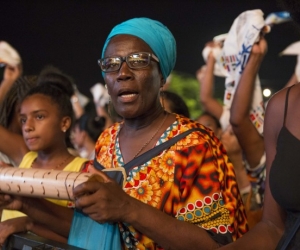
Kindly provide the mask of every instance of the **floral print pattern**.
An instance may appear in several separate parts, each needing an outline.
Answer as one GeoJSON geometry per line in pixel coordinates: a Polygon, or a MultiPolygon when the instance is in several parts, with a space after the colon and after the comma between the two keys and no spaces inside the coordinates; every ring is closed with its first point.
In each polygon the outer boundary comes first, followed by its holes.
{"type": "MultiPolygon", "coordinates": [[[[195,131],[141,166],[136,166],[130,170],[123,188],[127,194],[178,219],[197,225],[217,236],[216,239],[225,235],[229,241],[235,240],[243,235],[248,229],[245,213],[235,178],[233,167],[228,158],[222,145],[212,132],[201,125],[187,118],[177,115],[176,120],[163,134],[157,142],[158,145],[171,138],[192,128],[198,127],[201,131],[195,131]]],[[[105,168],[123,167],[124,163],[118,140],[118,133],[122,123],[118,123],[103,132],[96,144],[96,159],[105,168]]],[[[136,230],[132,226],[120,223],[120,229],[125,249],[162,249],[155,242],[136,230]]]]}

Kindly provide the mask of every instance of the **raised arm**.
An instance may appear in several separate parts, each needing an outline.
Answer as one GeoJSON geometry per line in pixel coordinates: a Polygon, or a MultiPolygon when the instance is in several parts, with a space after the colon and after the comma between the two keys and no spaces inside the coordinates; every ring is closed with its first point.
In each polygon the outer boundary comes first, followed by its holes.
{"type": "Polygon", "coordinates": [[[241,238],[235,242],[226,246],[222,249],[234,250],[235,249],[258,249],[271,250],[275,249],[284,231],[285,214],[284,212],[274,199],[271,193],[269,183],[269,175],[272,163],[276,154],[277,137],[283,123],[284,111],[284,100],[286,91],[281,91],[281,92],[273,96],[269,102],[267,108],[264,123],[265,132],[264,133],[264,140],[266,152],[267,175],[265,192],[264,197],[264,207],[262,220],[253,228],[241,238]]]}
{"type": "Polygon", "coordinates": [[[261,64],[265,54],[267,50],[267,44],[266,40],[262,37],[258,43],[253,46],[249,59],[242,74],[234,96],[230,112],[230,122],[241,146],[244,153],[247,161],[251,168],[255,168],[259,164],[262,157],[265,151],[264,147],[263,138],[259,133],[251,121],[249,115],[249,113],[252,101],[255,85],[255,80],[261,64]]]}
{"type": "MultiPolygon", "coordinates": [[[[202,104],[204,110],[208,112],[214,116],[218,119],[221,117],[223,110],[222,104],[216,99],[213,97],[214,87],[214,65],[216,60],[215,59],[212,52],[211,51],[207,59],[206,65],[201,67],[196,73],[196,76],[199,83],[200,89],[200,98],[201,106],[202,104]]],[[[211,42],[206,45],[209,46],[219,46],[212,42],[211,42]]]]}
{"type": "Polygon", "coordinates": [[[18,78],[21,74],[21,66],[11,66],[7,64],[5,67],[2,83],[1,81],[0,86],[0,104],[2,103],[6,95],[12,86],[13,84],[18,78]]]}

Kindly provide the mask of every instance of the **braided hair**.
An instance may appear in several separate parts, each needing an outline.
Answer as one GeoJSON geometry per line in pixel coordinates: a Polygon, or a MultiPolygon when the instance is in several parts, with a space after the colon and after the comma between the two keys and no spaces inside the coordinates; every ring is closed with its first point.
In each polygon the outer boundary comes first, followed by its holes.
{"type": "Polygon", "coordinates": [[[24,97],[22,101],[24,101],[26,98],[36,94],[41,94],[50,98],[54,105],[56,105],[60,115],[62,117],[68,116],[71,120],[71,124],[70,128],[66,131],[66,138],[69,138],[71,129],[74,121],[74,115],[73,108],[71,103],[70,98],[64,85],[63,85],[57,81],[55,82],[48,81],[44,81],[28,91],[24,97]]]}
{"type": "Polygon", "coordinates": [[[12,121],[14,115],[22,99],[28,91],[36,85],[37,76],[22,76],[13,84],[11,88],[8,92],[5,98],[0,106],[0,125],[5,126],[3,127],[8,128],[12,121]]]}
{"type": "Polygon", "coordinates": [[[44,68],[40,73],[38,77],[37,82],[38,85],[43,84],[49,82],[55,82],[63,86],[64,88],[64,90],[69,97],[70,99],[74,92],[75,84],[73,79],[69,76],[57,68],[51,65],[49,65],[45,67],[44,68]]]}

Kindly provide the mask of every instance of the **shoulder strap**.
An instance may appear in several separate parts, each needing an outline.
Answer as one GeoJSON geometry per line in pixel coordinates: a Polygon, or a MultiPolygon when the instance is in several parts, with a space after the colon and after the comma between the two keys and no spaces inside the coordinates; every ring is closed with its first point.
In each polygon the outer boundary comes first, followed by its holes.
{"type": "Polygon", "coordinates": [[[286,119],[288,107],[288,101],[289,93],[291,89],[294,85],[293,85],[289,87],[286,94],[285,104],[284,117],[283,126],[285,126],[286,119]]]}
{"type": "Polygon", "coordinates": [[[164,150],[170,147],[176,143],[176,142],[185,137],[189,134],[194,131],[199,131],[202,129],[198,128],[192,128],[182,133],[163,143],[142,154],[136,158],[135,158],[129,162],[124,165],[125,170],[127,174],[129,173],[130,169],[136,166],[142,165],[144,163],[156,156],[164,150]]]}
{"type": "Polygon", "coordinates": [[[284,240],[280,242],[276,248],[276,250],[283,250],[287,249],[287,247],[295,234],[299,228],[300,226],[300,217],[298,217],[295,223],[292,228],[292,230],[288,233],[290,234],[287,234],[284,240]]]}

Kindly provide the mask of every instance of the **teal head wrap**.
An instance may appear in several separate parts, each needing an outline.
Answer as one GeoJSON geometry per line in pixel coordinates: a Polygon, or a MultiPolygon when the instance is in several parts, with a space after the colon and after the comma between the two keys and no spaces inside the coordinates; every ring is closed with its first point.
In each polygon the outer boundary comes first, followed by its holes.
{"type": "Polygon", "coordinates": [[[108,36],[105,42],[102,52],[102,59],[108,44],[112,37],[118,35],[123,34],[132,35],[137,37],[141,39],[148,44],[153,51],[155,55],[159,58],[159,63],[161,71],[165,80],[169,76],[175,65],[176,59],[176,42],[172,34],[168,28],[161,23],[157,21],[147,18],[135,18],[124,22],[114,27],[108,36]]]}

